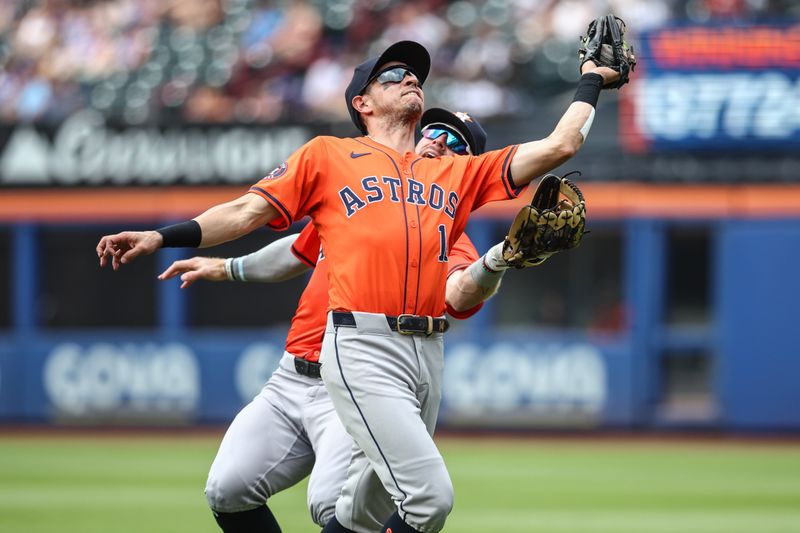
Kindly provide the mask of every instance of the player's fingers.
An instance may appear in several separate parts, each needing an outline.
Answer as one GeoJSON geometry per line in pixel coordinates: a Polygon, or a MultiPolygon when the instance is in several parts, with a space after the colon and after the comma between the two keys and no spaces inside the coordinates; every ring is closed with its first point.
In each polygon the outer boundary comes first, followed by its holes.
{"type": "Polygon", "coordinates": [[[121,250],[108,248],[105,254],[106,260],[110,259],[113,270],[118,270],[120,265],[120,260],[121,250]]]}
{"type": "Polygon", "coordinates": [[[164,280],[166,279],[170,279],[190,269],[191,267],[187,265],[188,260],[179,260],[174,262],[163,272],[158,276],[158,279],[164,280]]]}
{"type": "Polygon", "coordinates": [[[138,245],[133,247],[124,253],[120,250],[120,253],[118,254],[119,260],[121,264],[126,264],[133,261],[137,257],[141,254],[141,250],[138,245]]]}
{"type": "Polygon", "coordinates": [[[146,248],[142,242],[137,241],[127,242],[127,245],[119,250],[117,256],[119,259],[121,264],[126,264],[131,262],[139,256],[143,254],[147,254],[146,248]]]}
{"type": "Polygon", "coordinates": [[[107,236],[103,236],[99,241],[96,247],[96,252],[99,258],[102,260],[105,254],[107,236]]]}
{"type": "Polygon", "coordinates": [[[97,245],[96,249],[100,262],[100,266],[102,267],[106,265],[109,257],[113,256],[113,251],[111,243],[106,236],[97,245]]]}
{"type": "Polygon", "coordinates": [[[104,249],[101,253],[107,257],[113,256],[119,249],[119,245],[116,241],[108,239],[110,240],[106,240],[104,249]]]}
{"type": "Polygon", "coordinates": [[[181,279],[182,283],[180,288],[183,289],[188,287],[194,283],[198,279],[193,272],[187,272],[182,275],[180,279],[181,279]]]}
{"type": "Polygon", "coordinates": [[[173,263],[168,268],[156,277],[160,280],[167,280],[172,278],[181,273],[182,271],[176,268],[173,263]]]}
{"type": "Polygon", "coordinates": [[[117,245],[119,235],[106,235],[101,238],[96,248],[98,255],[107,254],[110,249],[116,247],[117,245]]]}

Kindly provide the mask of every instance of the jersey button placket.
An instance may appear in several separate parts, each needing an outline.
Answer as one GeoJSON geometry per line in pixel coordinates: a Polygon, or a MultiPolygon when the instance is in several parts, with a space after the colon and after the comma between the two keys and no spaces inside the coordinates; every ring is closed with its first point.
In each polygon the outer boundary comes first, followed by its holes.
{"type": "MultiPolygon", "coordinates": [[[[408,199],[406,198],[405,206],[408,223],[408,241],[409,245],[408,264],[407,295],[405,305],[405,313],[416,313],[416,298],[418,290],[419,280],[419,273],[418,269],[420,262],[419,251],[421,246],[418,216],[417,205],[408,203],[408,199]]],[[[409,183],[408,180],[411,176],[410,167],[404,164],[401,169],[405,187],[407,196],[409,183]]]]}

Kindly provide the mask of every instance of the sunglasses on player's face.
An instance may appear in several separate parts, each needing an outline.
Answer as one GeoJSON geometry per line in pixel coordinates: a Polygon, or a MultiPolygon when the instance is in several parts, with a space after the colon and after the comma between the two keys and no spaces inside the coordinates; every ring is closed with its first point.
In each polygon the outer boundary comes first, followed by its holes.
{"type": "Polygon", "coordinates": [[[472,154],[469,146],[459,133],[452,130],[441,128],[443,127],[427,127],[421,131],[423,136],[424,137],[431,140],[437,139],[443,135],[447,135],[445,143],[450,150],[459,155],[472,154]]]}
{"type": "Polygon", "coordinates": [[[376,80],[382,85],[402,82],[406,75],[411,75],[418,79],[418,77],[414,70],[409,67],[400,65],[395,65],[380,71],[371,77],[367,83],[367,86],[376,80]]]}

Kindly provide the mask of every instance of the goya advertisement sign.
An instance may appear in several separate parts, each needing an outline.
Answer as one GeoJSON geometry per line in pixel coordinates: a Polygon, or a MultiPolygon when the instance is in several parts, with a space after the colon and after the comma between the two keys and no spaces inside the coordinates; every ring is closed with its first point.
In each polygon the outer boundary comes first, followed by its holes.
{"type": "MultiPolygon", "coordinates": [[[[283,356],[283,335],[216,335],[212,338],[152,341],[135,334],[121,343],[104,336],[81,336],[35,342],[21,349],[6,351],[0,343],[0,419],[75,424],[145,424],[182,425],[196,423],[225,423],[258,394],[283,356]]],[[[627,423],[630,411],[627,407],[630,396],[628,371],[619,363],[630,359],[585,342],[539,342],[489,339],[485,344],[455,340],[447,346],[440,416],[441,425],[455,427],[588,427],[627,423]]]]}
{"type": "Polygon", "coordinates": [[[622,90],[621,122],[622,144],[630,151],[639,152],[681,150],[708,151],[734,149],[738,151],[790,151],[800,149],[800,24],[793,25],[709,26],[669,27],[643,34],[634,41],[638,63],[630,86],[622,90]]]}

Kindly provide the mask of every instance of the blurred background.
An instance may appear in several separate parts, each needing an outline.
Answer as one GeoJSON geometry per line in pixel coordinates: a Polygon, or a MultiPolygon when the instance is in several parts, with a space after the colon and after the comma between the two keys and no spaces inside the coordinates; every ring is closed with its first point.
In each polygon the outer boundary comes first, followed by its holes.
{"type": "MultiPolygon", "coordinates": [[[[547,136],[570,102],[578,75],[577,40],[593,17],[611,11],[624,17],[639,61],[630,86],[602,93],[594,126],[583,151],[556,172],[581,170],[592,230],[578,250],[556,256],[539,268],[508,273],[502,290],[480,313],[448,334],[446,382],[440,426],[471,429],[696,429],[737,432],[796,432],[800,427],[800,353],[793,338],[798,282],[792,272],[800,257],[800,6],[791,0],[443,1],[341,0],[46,0],[2,2],[0,15],[0,423],[181,427],[225,424],[258,390],[276,365],[304,278],[278,285],[201,283],[182,291],[176,281],[158,282],[155,276],[171,262],[195,251],[167,249],[116,272],[99,269],[93,248],[101,235],[127,229],[148,229],[192,217],[212,205],[236,197],[316,134],[356,136],[342,98],[354,65],[398,39],[415,39],[428,47],[434,59],[425,104],[470,112],[485,124],[491,148],[547,136]]],[[[490,204],[473,216],[467,231],[481,252],[502,238],[518,203],[490,204]]],[[[227,256],[252,252],[280,235],[263,230],[203,254],[227,256]]]]}
{"type": "MultiPolygon", "coordinates": [[[[425,87],[426,105],[468,112],[485,124],[491,149],[548,136],[572,99],[578,74],[577,41],[593,18],[610,11],[624,18],[639,61],[629,86],[602,93],[591,133],[579,154],[555,172],[581,171],[591,230],[580,247],[534,268],[507,273],[500,291],[477,315],[448,331],[443,398],[437,437],[458,494],[447,530],[559,533],[783,533],[800,530],[800,350],[795,342],[800,244],[800,3],[796,0],[294,0],[5,0],[0,3],[0,531],[43,532],[217,532],[201,490],[224,428],[267,380],[283,351],[285,335],[306,278],[274,285],[201,282],[183,291],[176,280],[161,283],[155,278],[170,262],[199,252],[168,248],[115,272],[100,269],[94,249],[101,235],[176,223],[239,195],[315,135],[356,136],[342,97],[354,66],[398,39],[416,39],[430,50],[434,65],[425,87]]],[[[481,253],[502,238],[521,201],[490,204],[472,215],[467,231],[481,253]]],[[[285,532],[317,532],[305,508],[304,483],[269,500],[285,532]]],[[[281,236],[265,229],[201,254],[223,256],[247,254],[281,236]]]]}

